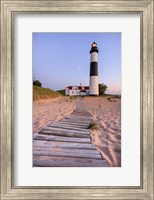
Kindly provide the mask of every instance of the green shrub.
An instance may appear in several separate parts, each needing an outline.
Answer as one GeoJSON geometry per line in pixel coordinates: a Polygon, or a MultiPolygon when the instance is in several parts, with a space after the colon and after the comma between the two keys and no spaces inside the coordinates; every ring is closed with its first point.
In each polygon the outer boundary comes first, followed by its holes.
{"type": "Polygon", "coordinates": [[[38,80],[34,80],[33,83],[34,86],[42,87],[42,83],[38,80]]]}
{"type": "Polygon", "coordinates": [[[99,96],[104,95],[108,87],[103,83],[102,84],[98,84],[99,92],[99,96]]]}

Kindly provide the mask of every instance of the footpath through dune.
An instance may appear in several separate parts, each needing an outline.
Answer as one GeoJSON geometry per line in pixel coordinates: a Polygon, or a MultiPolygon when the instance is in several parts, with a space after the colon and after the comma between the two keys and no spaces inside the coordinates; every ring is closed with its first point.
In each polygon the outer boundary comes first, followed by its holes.
{"type": "Polygon", "coordinates": [[[50,123],[37,134],[34,135],[33,144],[33,166],[42,167],[107,167],[109,166],[106,160],[102,158],[101,154],[97,151],[96,146],[92,144],[88,127],[91,121],[92,121],[92,117],[85,106],[82,99],[78,99],[76,105],[76,109],[67,117],[65,117],[58,121],[50,123]]]}

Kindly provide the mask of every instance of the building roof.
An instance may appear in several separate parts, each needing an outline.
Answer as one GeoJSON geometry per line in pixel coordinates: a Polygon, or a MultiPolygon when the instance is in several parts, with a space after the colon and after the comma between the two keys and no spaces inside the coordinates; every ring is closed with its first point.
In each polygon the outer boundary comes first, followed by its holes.
{"type": "Polygon", "coordinates": [[[89,86],[72,86],[68,86],[65,88],[72,89],[73,87],[77,87],[79,90],[83,90],[81,89],[84,87],[84,90],[89,90],[89,86]]]}
{"type": "Polygon", "coordinates": [[[65,87],[71,89],[72,89],[73,86],[67,86],[69,87],[65,87]]]}

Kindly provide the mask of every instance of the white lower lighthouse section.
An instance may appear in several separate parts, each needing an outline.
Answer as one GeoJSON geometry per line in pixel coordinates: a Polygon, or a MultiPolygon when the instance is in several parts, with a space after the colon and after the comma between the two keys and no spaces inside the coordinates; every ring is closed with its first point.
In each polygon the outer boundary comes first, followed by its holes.
{"type": "Polygon", "coordinates": [[[99,95],[98,84],[98,76],[90,76],[89,89],[89,95],[99,95]]]}

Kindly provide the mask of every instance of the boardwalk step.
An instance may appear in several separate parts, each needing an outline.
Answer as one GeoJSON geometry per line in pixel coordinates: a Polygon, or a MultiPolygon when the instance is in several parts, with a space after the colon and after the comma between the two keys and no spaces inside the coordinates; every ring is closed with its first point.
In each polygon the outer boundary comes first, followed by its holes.
{"type": "Polygon", "coordinates": [[[81,131],[85,130],[88,130],[87,127],[83,127],[74,125],[69,124],[71,125],[62,123],[58,122],[60,123],[54,123],[50,125],[47,126],[52,127],[56,127],[65,129],[76,130],[83,130],[81,131]]]}
{"type": "Polygon", "coordinates": [[[92,120],[92,119],[91,115],[90,117],[81,116],[73,115],[68,116],[70,117],[65,117],[69,119],[70,118],[75,119],[79,119],[84,120],[87,121],[85,120],[89,121],[87,120],[92,120]]]}
{"type": "Polygon", "coordinates": [[[44,130],[44,129],[38,133],[41,133],[39,134],[53,135],[61,136],[66,137],[71,137],[84,138],[88,138],[91,137],[87,134],[74,133],[70,133],[66,132],[68,133],[61,131],[63,132],[57,132],[50,130],[44,130]]]}
{"type": "Polygon", "coordinates": [[[51,135],[38,134],[34,134],[33,139],[34,137],[34,141],[37,140],[44,140],[49,141],[53,141],[57,142],[56,141],[68,142],[72,143],[70,142],[85,143],[91,143],[91,142],[90,138],[84,138],[70,137],[66,137],[51,135]]]}
{"type": "Polygon", "coordinates": [[[43,141],[39,140],[35,142],[33,146],[34,148],[38,147],[41,148],[43,147],[48,148],[52,150],[52,148],[68,148],[81,149],[79,148],[84,149],[92,149],[96,151],[96,146],[94,144],[90,143],[84,143],[70,142],[72,143],[65,141],[66,142],[58,141],[60,142],[56,141],[58,142],[52,141],[43,141]]]}
{"type": "Polygon", "coordinates": [[[49,126],[46,127],[42,130],[47,130],[57,133],[55,132],[59,133],[57,132],[62,133],[60,132],[67,133],[73,133],[84,134],[89,135],[89,131],[85,129],[86,130],[79,130],[81,131],[77,130],[72,130],[74,129],[71,130],[69,129],[57,128],[49,126]]]}
{"type": "Polygon", "coordinates": [[[102,158],[99,152],[95,150],[87,149],[81,149],[65,148],[57,148],[55,147],[52,152],[51,148],[45,147],[44,145],[44,148],[38,147],[34,147],[33,150],[33,156],[38,155],[43,156],[41,155],[52,156],[68,157],[72,157],[87,158],[102,159],[102,158]]]}
{"type": "Polygon", "coordinates": [[[63,127],[59,126],[53,126],[51,125],[46,127],[45,126],[44,130],[48,130],[59,131],[57,132],[62,131],[68,133],[68,132],[75,133],[89,134],[89,130],[87,129],[73,129],[75,128],[71,129],[66,127],[67,126],[63,127]]]}
{"type": "Polygon", "coordinates": [[[87,120],[92,120],[92,117],[90,116],[88,117],[75,115],[72,114],[72,115],[65,117],[65,119],[71,119],[69,118],[75,119],[79,119],[80,120],[81,119],[87,121],[85,120],[89,121],[87,120]]]}
{"type": "Polygon", "coordinates": [[[70,122],[79,124],[83,125],[88,126],[91,121],[90,120],[87,122],[83,122],[85,121],[80,120],[68,119],[70,120],[66,119],[60,120],[63,122],[68,122],[72,123],[70,122]]]}
{"type": "MultiPolygon", "coordinates": [[[[86,123],[85,125],[80,123],[75,122],[63,121],[57,121],[59,122],[55,122],[52,124],[59,124],[59,125],[63,124],[61,125],[66,125],[76,127],[87,129],[87,128],[89,124],[87,125],[86,123]]],[[[52,123],[50,125],[51,127],[52,123]]]]}
{"type": "Polygon", "coordinates": [[[80,158],[63,157],[49,156],[42,156],[36,155],[32,158],[34,159],[33,165],[39,167],[103,167],[107,167],[109,166],[107,162],[104,160],[95,159],[91,159],[87,158],[88,159],[80,158]]]}

